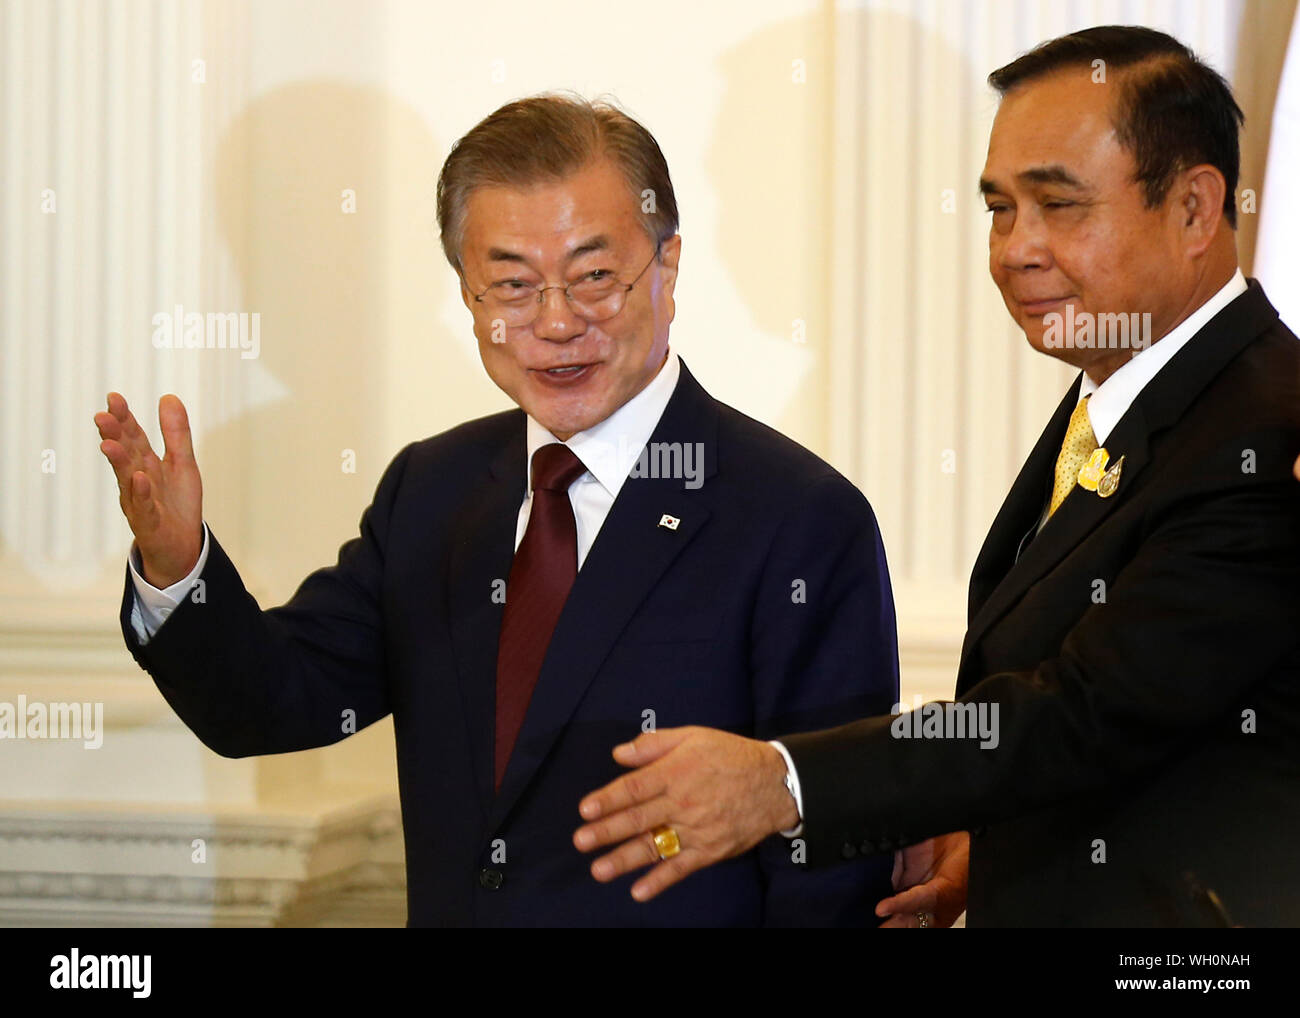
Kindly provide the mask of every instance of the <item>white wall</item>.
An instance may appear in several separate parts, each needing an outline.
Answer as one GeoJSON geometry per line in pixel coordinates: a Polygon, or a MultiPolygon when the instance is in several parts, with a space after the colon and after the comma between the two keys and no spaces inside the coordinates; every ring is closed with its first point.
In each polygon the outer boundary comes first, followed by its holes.
{"type": "MultiPolygon", "coordinates": [[[[1042,39],[1092,23],[1139,22],[1173,31],[1233,78],[1248,115],[1242,187],[1260,188],[1271,97],[1295,0],[804,2],[605,4],[291,2],[5,1],[0,5],[0,165],[3,169],[0,328],[0,699],[103,701],[110,734],[99,751],[51,742],[0,743],[0,839],[28,837],[38,819],[182,812],[196,830],[226,816],[285,824],[286,808],[319,833],[340,810],[382,841],[388,828],[356,803],[391,802],[395,779],[388,722],[328,750],[250,761],[220,761],[185,731],[122,647],[115,620],[129,535],[90,419],[109,389],[121,390],[156,431],[156,398],[173,390],[190,406],[210,523],[263,604],[280,603],[352,533],[382,468],[403,443],[508,405],[478,364],[468,319],[437,245],[432,186],[451,142],[503,101],[549,88],[613,94],[656,134],[673,172],[684,236],[673,343],[712,393],[807,444],[861,485],[880,517],[898,600],[905,694],[947,695],[964,622],[965,577],[1003,494],[1073,372],[1031,352],[1013,328],[986,273],[985,218],[974,188],[995,103],[983,76],[1042,39]],[[174,307],[261,314],[261,355],[154,349],[152,315],[174,307]],[[341,211],[343,189],[356,193],[356,214],[341,211]]],[[[263,915],[283,915],[284,885],[266,890],[263,915]]],[[[50,914],[34,891],[20,914],[50,914]]],[[[216,877],[262,865],[243,856],[216,877]]],[[[313,836],[282,835],[310,855],[313,836]]],[[[1248,256],[1254,227],[1248,215],[1240,232],[1248,256]]],[[[61,856],[62,873],[90,864],[61,856]]]]}

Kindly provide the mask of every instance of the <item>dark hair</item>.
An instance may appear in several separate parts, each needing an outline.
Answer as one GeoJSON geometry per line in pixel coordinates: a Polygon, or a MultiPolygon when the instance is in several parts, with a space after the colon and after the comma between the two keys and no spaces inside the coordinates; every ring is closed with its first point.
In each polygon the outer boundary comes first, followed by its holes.
{"type": "Polygon", "coordinates": [[[545,93],[507,103],[481,121],[454,145],[442,169],[437,185],[437,215],[445,257],[459,272],[467,199],[475,188],[493,185],[524,186],[565,177],[598,158],[608,157],[619,167],[634,198],[644,211],[647,195],[653,202],[642,223],[656,246],[677,233],[678,211],[666,161],[651,132],[608,100],[589,101],[577,94],[545,93]]]}
{"type": "Polygon", "coordinates": [[[1175,38],[1150,28],[1112,25],[1091,28],[1049,40],[988,75],[988,82],[1001,96],[1019,85],[1063,68],[1093,67],[1099,59],[1105,69],[1127,70],[1120,78],[1118,100],[1114,107],[1114,125],[1119,143],[1133,153],[1137,167],[1136,180],[1142,185],[1148,209],[1162,205],[1177,173],[1197,164],[1211,164],[1223,174],[1226,184],[1223,213],[1230,226],[1236,228],[1235,194],[1239,173],[1239,130],[1245,118],[1224,78],[1175,38]]]}

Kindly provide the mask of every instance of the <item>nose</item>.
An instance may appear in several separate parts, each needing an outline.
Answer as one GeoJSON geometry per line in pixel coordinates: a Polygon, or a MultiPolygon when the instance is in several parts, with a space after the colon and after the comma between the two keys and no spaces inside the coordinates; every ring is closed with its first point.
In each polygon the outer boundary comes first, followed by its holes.
{"type": "Polygon", "coordinates": [[[995,266],[1008,271],[1032,269],[1046,269],[1053,263],[1042,218],[1032,206],[1022,206],[1013,213],[1013,219],[1010,229],[1004,233],[1000,233],[995,229],[991,234],[991,255],[995,266]]]}
{"type": "Polygon", "coordinates": [[[565,342],[580,335],[586,330],[587,324],[584,320],[574,313],[568,303],[563,287],[547,287],[541,294],[541,306],[533,326],[534,334],[539,338],[554,342],[565,342]]]}

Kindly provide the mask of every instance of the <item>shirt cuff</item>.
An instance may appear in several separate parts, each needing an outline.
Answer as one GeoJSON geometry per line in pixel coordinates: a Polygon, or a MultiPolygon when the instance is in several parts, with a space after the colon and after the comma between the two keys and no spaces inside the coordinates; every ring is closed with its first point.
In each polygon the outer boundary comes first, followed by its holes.
{"type": "Polygon", "coordinates": [[[142,567],[138,548],[134,543],[128,556],[128,565],[132,578],[135,596],[131,616],[131,624],[140,643],[145,644],[157,631],[192,588],[203,571],[209,551],[208,528],[203,522],[203,542],[200,555],[193,569],[185,578],[164,589],[157,588],[145,580],[141,572],[142,567]]]}
{"type": "Polygon", "coordinates": [[[785,761],[790,790],[795,800],[797,811],[801,822],[791,830],[778,832],[786,838],[794,838],[799,836],[803,829],[803,807],[800,782],[791,757],[786,748],[780,741],[772,740],[768,742],[779,751],[785,761]]]}

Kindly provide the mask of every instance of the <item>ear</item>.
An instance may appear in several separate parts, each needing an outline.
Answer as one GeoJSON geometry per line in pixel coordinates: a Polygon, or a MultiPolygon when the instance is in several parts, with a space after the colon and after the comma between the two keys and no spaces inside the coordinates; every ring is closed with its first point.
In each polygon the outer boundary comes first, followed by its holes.
{"type": "Polygon", "coordinates": [[[462,300],[468,310],[473,314],[474,306],[474,297],[468,288],[462,273],[458,272],[457,274],[460,285],[459,287],[462,300]]]}
{"type": "Polygon", "coordinates": [[[1223,208],[1226,192],[1226,183],[1220,170],[1210,164],[1199,164],[1179,174],[1173,189],[1178,223],[1188,255],[1199,256],[1209,247],[1224,221],[1223,208]]]}
{"type": "Polygon", "coordinates": [[[671,299],[674,292],[681,247],[681,238],[679,234],[675,234],[662,243],[660,255],[660,263],[659,275],[665,296],[671,299]]]}

